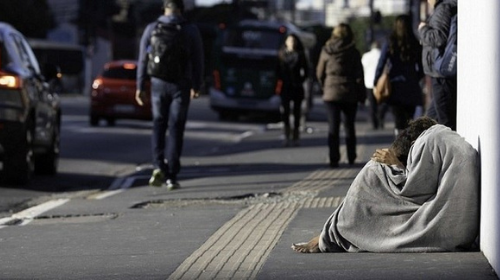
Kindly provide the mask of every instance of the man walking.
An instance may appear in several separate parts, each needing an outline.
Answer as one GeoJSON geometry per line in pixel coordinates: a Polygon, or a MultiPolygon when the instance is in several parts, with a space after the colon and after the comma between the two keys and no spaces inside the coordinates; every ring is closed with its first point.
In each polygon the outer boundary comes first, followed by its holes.
{"type": "Polygon", "coordinates": [[[142,106],[144,98],[146,98],[145,89],[146,82],[149,78],[151,82],[151,99],[153,119],[152,147],[154,170],[149,185],[159,187],[165,184],[169,190],[180,188],[177,177],[181,168],[180,157],[182,152],[185,127],[190,100],[198,97],[203,80],[203,52],[202,41],[199,31],[195,25],[188,23],[182,15],[184,7],[183,0],[164,0],[163,4],[164,12],[155,22],[149,24],[145,29],[140,42],[140,48],[138,60],[136,102],[142,106]],[[168,138],[165,136],[168,130],[168,138]]]}

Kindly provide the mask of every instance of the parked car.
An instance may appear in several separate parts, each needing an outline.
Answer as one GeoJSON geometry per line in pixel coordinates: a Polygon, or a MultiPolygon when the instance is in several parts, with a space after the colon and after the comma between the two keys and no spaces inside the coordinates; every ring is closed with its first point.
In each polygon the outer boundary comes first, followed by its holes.
{"type": "Polygon", "coordinates": [[[101,74],[97,76],[93,82],[90,96],[91,102],[89,117],[90,125],[97,126],[101,119],[105,119],[110,126],[114,125],[116,119],[134,119],[151,120],[152,116],[149,98],[145,101],[144,106],[140,106],[135,102],[136,82],[137,62],[129,60],[118,60],[109,62],[105,64],[101,74]]]}
{"type": "MultiPolygon", "coordinates": [[[[40,66],[30,46],[23,35],[9,24],[0,22],[0,180],[19,184],[28,183],[34,171],[41,174],[55,174],[57,171],[59,155],[61,112],[59,98],[57,94],[51,91],[50,82],[58,77],[54,71],[42,74],[40,70],[40,66]]],[[[55,69],[48,66],[44,69],[55,69]]]]}

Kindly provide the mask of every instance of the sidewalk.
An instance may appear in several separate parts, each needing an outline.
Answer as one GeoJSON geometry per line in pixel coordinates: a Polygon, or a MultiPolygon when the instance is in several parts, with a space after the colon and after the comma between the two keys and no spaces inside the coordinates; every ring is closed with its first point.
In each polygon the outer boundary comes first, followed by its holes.
{"type": "Polygon", "coordinates": [[[380,147],[387,147],[392,140],[391,129],[380,131],[370,130],[367,125],[358,125],[358,163],[351,167],[342,163],[338,169],[321,168],[312,172],[302,180],[283,189],[277,194],[270,194],[257,198],[221,227],[181,264],[168,279],[498,279],[486,259],[481,252],[449,253],[349,253],[303,254],[294,252],[290,247],[293,243],[307,241],[320,233],[321,228],[326,220],[342,200],[350,184],[364,164],[370,157],[374,149],[380,147]]]}

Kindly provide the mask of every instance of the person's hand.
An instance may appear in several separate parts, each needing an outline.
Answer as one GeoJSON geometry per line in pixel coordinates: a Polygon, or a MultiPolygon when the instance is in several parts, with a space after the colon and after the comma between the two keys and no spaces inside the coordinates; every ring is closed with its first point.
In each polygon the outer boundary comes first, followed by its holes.
{"type": "Polygon", "coordinates": [[[137,90],[135,95],[135,99],[137,103],[139,106],[143,106],[144,104],[145,96],[145,94],[146,96],[145,91],[137,90]]]}
{"type": "Polygon", "coordinates": [[[389,165],[396,165],[401,168],[404,168],[404,166],[390,149],[376,149],[375,153],[373,154],[371,159],[377,162],[389,165]]]}
{"type": "Polygon", "coordinates": [[[418,30],[419,30],[423,27],[427,25],[426,22],[420,22],[419,27],[418,25],[418,30]]]}
{"type": "Polygon", "coordinates": [[[191,99],[195,99],[199,97],[200,93],[200,92],[193,89],[191,89],[190,93],[191,99]]]}

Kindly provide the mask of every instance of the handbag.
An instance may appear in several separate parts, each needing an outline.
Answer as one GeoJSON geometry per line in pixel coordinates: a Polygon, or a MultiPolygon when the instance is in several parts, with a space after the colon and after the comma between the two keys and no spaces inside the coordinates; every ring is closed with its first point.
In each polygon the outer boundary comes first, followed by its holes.
{"type": "Polygon", "coordinates": [[[374,90],[374,96],[377,102],[377,103],[381,103],[385,101],[390,97],[391,93],[391,86],[389,76],[389,68],[388,64],[386,64],[383,72],[379,79],[378,79],[376,84],[373,90],[374,90]]]}

